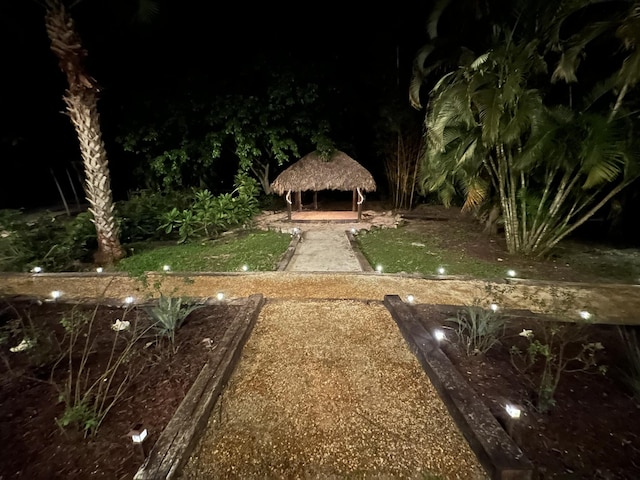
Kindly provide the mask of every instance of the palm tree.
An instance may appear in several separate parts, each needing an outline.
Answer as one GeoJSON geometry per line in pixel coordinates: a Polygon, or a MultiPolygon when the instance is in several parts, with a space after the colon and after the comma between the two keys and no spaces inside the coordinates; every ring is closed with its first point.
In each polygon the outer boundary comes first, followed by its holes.
{"type": "Polygon", "coordinates": [[[563,106],[549,107],[544,105],[542,92],[527,85],[546,71],[546,64],[538,48],[538,41],[515,43],[509,33],[493,49],[479,56],[472,62],[442,77],[432,91],[426,121],[428,132],[428,148],[421,171],[422,185],[427,189],[440,192],[445,202],[450,198],[457,183],[463,186],[466,206],[481,204],[492,191],[499,200],[504,222],[507,247],[510,252],[539,256],[546,255],[559,242],[587,220],[613,196],[638,176],[634,170],[624,122],[610,121],[606,115],[590,112],[576,112],[563,106]]]}
{"type": "Polygon", "coordinates": [[[123,257],[125,253],[120,243],[118,225],[114,216],[114,205],[110,182],[110,178],[107,155],[101,132],[100,119],[97,106],[99,90],[96,81],[85,71],[84,62],[87,53],[75,28],[74,23],[61,0],[46,0],[45,26],[51,43],[51,49],[58,59],[60,68],[67,78],[68,86],[64,96],[67,112],[76,131],[79,141],[85,176],[85,191],[97,233],[98,249],[93,258],[97,264],[111,264],[123,257]]]}

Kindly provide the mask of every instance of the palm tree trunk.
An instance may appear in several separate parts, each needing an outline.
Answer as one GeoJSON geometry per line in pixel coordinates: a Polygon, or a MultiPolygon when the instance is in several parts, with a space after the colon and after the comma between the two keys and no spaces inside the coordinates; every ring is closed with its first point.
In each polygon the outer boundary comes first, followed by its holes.
{"type": "Polygon", "coordinates": [[[97,107],[98,89],[95,81],[85,71],[83,61],[87,54],[75,29],[73,19],[69,16],[60,0],[47,0],[45,19],[47,33],[51,41],[51,49],[59,60],[59,66],[68,79],[68,88],[64,96],[67,110],[78,137],[85,175],[85,191],[96,229],[98,244],[98,250],[93,257],[97,264],[111,264],[124,256],[124,251],[119,241],[118,227],[113,213],[114,208],[106,150],[102,139],[99,115],[97,107]]]}

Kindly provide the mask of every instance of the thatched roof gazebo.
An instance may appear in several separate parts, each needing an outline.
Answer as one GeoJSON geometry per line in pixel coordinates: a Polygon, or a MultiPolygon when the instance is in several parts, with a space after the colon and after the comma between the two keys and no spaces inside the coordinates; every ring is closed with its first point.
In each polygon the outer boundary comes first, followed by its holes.
{"type": "Polygon", "coordinates": [[[298,211],[302,211],[302,191],[314,191],[314,207],[317,211],[317,191],[328,190],[353,191],[352,211],[358,211],[358,220],[360,220],[364,196],[362,192],[376,191],[376,184],[371,173],[356,161],[341,151],[336,151],[329,160],[324,160],[316,151],[308,154],[282,172],[271,184],[272,189],[276,194],[284,195],[288,206],[288,217],[291,221],[291,193],[296,191],[297,197],[296,201],[298,211]]]}

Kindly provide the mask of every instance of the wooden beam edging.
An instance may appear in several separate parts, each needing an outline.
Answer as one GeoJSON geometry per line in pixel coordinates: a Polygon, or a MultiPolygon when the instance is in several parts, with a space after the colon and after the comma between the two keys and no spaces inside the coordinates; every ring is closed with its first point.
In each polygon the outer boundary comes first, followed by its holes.
{"type": "Polygon", "coordinates": [[[255,294],[250,296],[228,327],[218,348],[203,368],[142,465],[134,476],[134,480],[144,480],[173,479],[178,477],[206,427],[211,413],[218,399],[235,368],[240,358],[242,350],[253,329],[265,300],[262,294],[255,294]]]}
{"type": "Polygon", "coordinates": [[[348,240],[357,260],[361,267],[362,271],[367,272],[373,272],[374,270],[370,263],[369,263],[360,249],[358,245],[354,235],[350,230],[345,230],[348,240]]]}
{"type": "Polygon", "coordinates": [[[292,235],[292,238],[287,249],[281,258],[276,267],[276,271],[285,271],[295,252],[298,244],[301,238],[302,232],[292,235]]]}
{"type": "Polygon", "coordinates": [[[416,317],[412,308],[406,304],[396,295],[385,295],[383,303],[392,315],[411,350],[416,356],[460,430],[491,479],[498,480],[530,480],[534,478],[534,466],[503,428],[484,403],[469,385],[466,379],[460,374],[440,348],[438,343],[416,317]]]}

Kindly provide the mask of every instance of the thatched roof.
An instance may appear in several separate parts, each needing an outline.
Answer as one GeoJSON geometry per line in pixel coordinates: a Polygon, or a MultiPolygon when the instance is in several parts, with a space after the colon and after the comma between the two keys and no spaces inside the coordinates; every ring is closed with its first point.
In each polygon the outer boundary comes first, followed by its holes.
{"type": "Polygon", "coordinates": [[[282,172],[271,184],[273,191],[278,194],[283,194],[289,191],[310,191],[333,190],[349,191],[359,188],[363,191],[376,191],[376,185],[372,175],[360,164],[343,152],[337,150],[329,161],[323,161],[315,151],[308,154],[282,172]]]}

